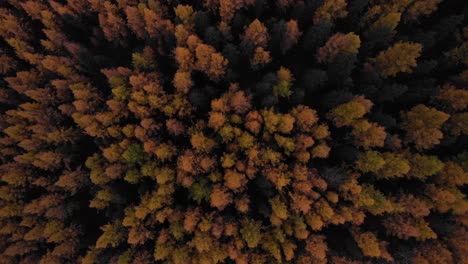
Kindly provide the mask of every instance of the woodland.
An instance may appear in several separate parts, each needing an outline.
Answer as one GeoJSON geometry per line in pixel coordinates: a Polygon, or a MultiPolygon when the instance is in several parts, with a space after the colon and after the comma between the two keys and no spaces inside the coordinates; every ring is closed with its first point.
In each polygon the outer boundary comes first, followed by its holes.
{"type": "Polygon", "coordinates": [[[468,11],[468,2],[459,0],[27,0],[1,0],[0,5],[0,264],[152,264],[271,264],[391,264],[468,264],[468,11]]]}

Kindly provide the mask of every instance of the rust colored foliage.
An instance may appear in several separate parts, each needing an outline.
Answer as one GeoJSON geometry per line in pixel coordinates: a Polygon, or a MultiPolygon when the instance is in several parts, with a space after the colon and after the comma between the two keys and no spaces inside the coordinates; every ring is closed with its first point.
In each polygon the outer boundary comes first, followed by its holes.
{"type": "Polygon", "coordinates": [[[287,22],[286,27],[286,36],[284,41],[285,45],[284,49],[287,50],[288,50],[299,41],[300,36],[301,38],[302,33],[299,28],[297,21],[298,20],[291,20],[287,22]]]}
{"type": "Polygon", "coordinates": [[[219,80],[221,76],[225,74],[225,68],[228,62],[221,54],[216,52],[216,51],[212,46],[204,44],[198,44],[195,50],[195,59],[196,57],[195,67],[199,70],[204,72],[210,79],[215,80],[219,80]]]}
{"type": "Polygon", "coordinates": [[[467,256],[468,112],[468,31],[465,0],[333,0],[311,1],[210,0],[194,1],[120,0],[5,0],[0,5],[0,264],[116,263],[121,264],[217,264],[221,263],[252,264],[286,263],[311,264],[417,263],[426,264],[466,263],[467,256]]]}
{"type": "Polygon", "coordinates": [[[255,50],[255,52],[252,59],[250,61],[251,65],[256,68],[264,65],[270,63],[272,59],[271,60],[270,52],[265,50],[263,47],[257,47],[255,50]]]}
{"type": "Polygon", "coordinates": [[[244,38],[248,40],[254,44],[256,46],[266,48],[267,44],[268,44],[269,36],[267,28],[257,19],[256,19],[246,28],[244,38]]]}

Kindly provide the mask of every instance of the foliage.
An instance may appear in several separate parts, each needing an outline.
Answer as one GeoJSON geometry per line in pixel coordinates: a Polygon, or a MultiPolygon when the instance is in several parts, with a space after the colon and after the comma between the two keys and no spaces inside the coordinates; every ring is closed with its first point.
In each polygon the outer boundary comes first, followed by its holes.
{"type": "Polygon", "coordinates": [[[0,2],[0,213],[0,263],[117,263],[121,264],[172,263],[176,264],[243,263],[466,263],[468,157],[466,137],[468,133],[468,94],[466,2],[457,0],[326,0],[318,1],[204,0],[200,1],[106,0],[5,0],[0,2]]]}

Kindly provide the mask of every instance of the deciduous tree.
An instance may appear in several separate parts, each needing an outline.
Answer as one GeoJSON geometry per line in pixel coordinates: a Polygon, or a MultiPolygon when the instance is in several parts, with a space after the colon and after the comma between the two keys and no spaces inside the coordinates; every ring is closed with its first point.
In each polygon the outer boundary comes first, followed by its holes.
{"type": "Polygon", "coordinates": [[[392,77],[401,72],[411,73],[413,68],[417,65],[416,59],[421,55],[422,45],[418,43],[404,42],[399,41],[391,47],[384,51],[380,52],[377,56],[373,61],[376,67],[380,73],[383,77],[392,77]]]}
{"type": "Polygon", "coordinates": [[[432,108],[420,104],[414,107],[408,112],[403,114],[402,116],[404,120],[403,127],[407,132],[406,137],[407,140],[414,143],[417,149],[428,149],[438,144],[443,136],[443,134],[440,128],[445,121],[447,121],[450,115],[432,108]]]}

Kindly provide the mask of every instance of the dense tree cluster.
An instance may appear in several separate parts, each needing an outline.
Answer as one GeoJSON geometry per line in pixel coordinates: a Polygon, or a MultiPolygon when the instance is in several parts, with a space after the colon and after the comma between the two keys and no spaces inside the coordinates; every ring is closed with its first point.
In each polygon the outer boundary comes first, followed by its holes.
{"type": "Polygon", "coordinates": [[[151,263],[195,264],[224,263],[335,263],[466,263],[468,254],[468,202],[466,195],[468,180],[468,6],[461,0],[196,0],[4,0],[0,4],[0,263],[88,263],[138,264],[151,263]]]}

